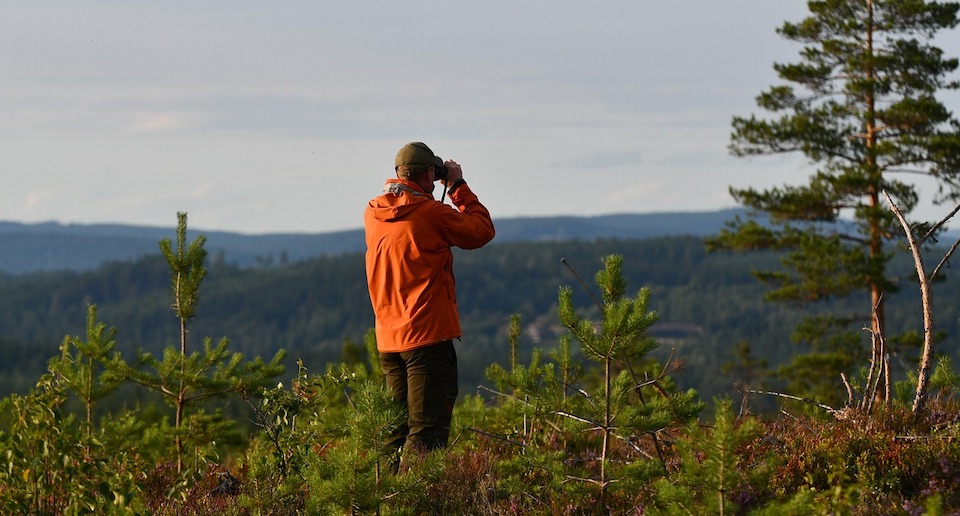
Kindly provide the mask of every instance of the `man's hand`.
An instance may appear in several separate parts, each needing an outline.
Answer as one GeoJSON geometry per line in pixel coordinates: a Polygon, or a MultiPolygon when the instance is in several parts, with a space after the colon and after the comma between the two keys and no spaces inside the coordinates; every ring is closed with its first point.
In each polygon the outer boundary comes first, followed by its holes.
{"type": "Polygon", "coordinates": [[[459,179],[462,179],[462,171],[461,166],[452,160],[447,160],[444,164],[446,167],[448,172],[446,178],[440,182],[445,186],[449,186],[459,179]]]}

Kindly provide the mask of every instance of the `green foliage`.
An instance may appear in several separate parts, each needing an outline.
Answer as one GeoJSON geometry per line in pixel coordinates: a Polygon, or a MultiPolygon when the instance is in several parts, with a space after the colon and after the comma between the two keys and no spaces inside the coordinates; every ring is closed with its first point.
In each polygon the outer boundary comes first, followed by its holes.
{"type": "Polygon", "coordinates": [[[396,480],[387,474],[394,457],[384,449],[387,435],[402,415],[399,408],[387,395],[378,368],[357,364],[355,369],[330,364],[324,374],[311,376],[301,362],[297,377],[288,390],[281,384],[261,391],[256,409],[258,431],[241,462],[252,484],[252,493],[245,497],[244,506],[260,510],[284,507],[289,512],[314,511],[339,513],[381,506],[389,486],[396,488],[396,480]]]}
{"type": "Polygon", "coordinates": [[[747,465],[741,463],[740,449],[762,434],[762,425],[754,418],[746,418],[737,423],[732,412],[732,403],[728,400],[715,400],[715,419],[713,428],[703,428],[697,423],[690,424],[684,436],[677,444],[679,471],[657,481],[655,486],[658,510],[668,514],[730,514],[750,507],[739,507],[737,501],[744,500],[760,489],[766,486],[773,469],[766,460],[747,465]]]}
{"type": "MultiPolygon", "coordinates": [[[[115,331],[98,322],[94,305],[88,308],[86,340],[75,337],[64,338],[60,357],[49,362],[49,371],[27,396],[12,395],[2,401],[6,430],[0,432],[6,462],[0,482],[0,500],[6,508],[25,513],[142,513],[145,506],[153,512],[192,510],[193,475],[181,476],[184,452],[191,454],[190,471],[197,476],[208,470],[208,461],[218,459],[218,447],[243,443],[235,421],[226,417],[220,408],[208,413],[201,403],[230,394],[254,392],[283,371],[281,351],[269,364],[259,359],[246,362],[241,354],[228,352],[226,338],[216,346],[206,338],[204,353],[185,354],[186,321],[195,314],[205,255],[200,238],[186,250],[183,245],[187,219],[181,213],[177,253],[170,253],[174,306],[181,323],[181,352],[168,347],[162,361],[142,352],[138,366],[128,365],[116,350],[115,331]],[[162,394],[176,411],[175,427],[168,427],[165,417],[150,422],[128,410],[104,419],[99,429],[94,424],[94,403],[120,390],[127,379],[162,394]],[[163,465],[169,460],[170,450],[163,445],[172,436],[176,443],[176,475],[171,477],[163,465]],[[70,407],[71,394],[81,405],[84,417],[79,423],[70,407]],[[154,472],[145,471],[144,464],[156,464],[154,472]],[[188,406],[195,408],[187,414],[184,409],[188,406]],[[138,483],[148,486],[142,492],[138,483]]],[[[162,248],[172,250],[168,241],[162,248]]]]}
{"type": "Polygon", "coordinates": [[[594,323],[577,316],[573,304],[573,295],[571,287],[560,287],[559,313],[560,321],[579,341],[586,356],[599,362],[614,361],[626,363],[644,356],[656,347],[656,342],[645,333],[658,318],[656,314],[647,310],[650,293],[648,289],[642,289],[635,299],[623,299],[626,286],[622,273],[622,255],[611,255],[603,259],[605,268],[596,274],[596,282],[601,292],[603,317],[600,332],[595,332],[594,323]]]}
{"type": "Polygon", "coordinates": [[[65,387],[55,371],[41,377],[34,389],[26,396],[13,395],[0,402],[0,412],[9,420],[0,434],[0,507],[7,514],[139,514],[143,508],[138,504],[140,469],[127,453],[106,447],[102,436],[79,428],[76,417],[62,414],[67,396],[65,387]]]}
{"type": "Polygon", "coordinates": [[[124,379],[118,372],[118,365],[123,362],[114,351],[116,347],[115,337],[116,329],[106,330],[106,325],[97,321],[95,306],[91,305],[88,310],[86,341],[74,337],[66,337],[61,347],[61,356],[56,371],[64,385],[71,390],[81,402],[85,410],[85,425],[88,436],[92,431],[94,408],[94,403],[118,389],[124,379]]]}
{"type": "Polygon", "coordinates": [[[206,272],[205,266],[206,252],[203,246],[205,239],[201,234],[191,244],[186,242],[187,218],[185,213],[178,213],[177,241],[175,246],[166,238],[159,244],[170,268],[172,305],[180,326],[180,348],[166,347],[161,360],[146,352],[140,352],[138,361],[133,367],[121,361],[114,363],[120,375],[163,396],[164,401],[174,409],[175,416],[172,434],[175,446],[176,471],[182,473],[185,465],[184,454],[188,447],[193,449],[193,459],[188,465],[192,471],[199,471],[214,451],[218,438],[228,438],[233,430],[232,422],[224,420],[219,412],[210,416],[201,410],[188,414],[188,408],[212,398],[221,398],[234,393],[246,394],[255,392],[285,370],[281,363],[286,353],[279,350],[268,364],[259,357],[247,362],[242,354],[229,352],[228,341],[225,337],[215,346],[209,337],[205,338],[203,353],[187,351],[188,322],[195,316],[199,298],[199,289],[206,272]]]}
{"type": "Polygon", "coordinates": [[[200,235],[191,242],[187,243],[187,213],[178,213],[177,238],[175,249],[170,239],[165,238],[160,241],[160,249],[168,264],[171,275],[171,296],[173,300],[172,307],[177,317],[183,324],[195,317],[199,298],[199,288],[206,273],[205,261],[207,254],[204,245],[207,237],[200,235]]]}
{"type": "Polygon", "coordinates": [[[252,442],[253,454],[248,453],[248,461],[246,465],[255,477],[267,475],[275,476],[275,483],[282,483],[288,475],[299,475],[305,459],[301,452],[305,450],[299,444],[306,442],[322,442],[323,429],[320,425],[319,415],[325,408],[325,398],[322,391],[323,382],[311,381],[301,364],[297,379],[294,380],[292,390],[286,390],[281,382],[275,388],[261,389],[259,405],[256,409],[256,424],[260,431],[252,442]]]}
{"type": "MultiPolygon", "coordinates": [[[[818,167],[807,184],[782,186],[760,191],[753,188],[730,188],[734,199],[745,207],[768,216],[768,224],[738,218],[709,243],[713,249],[777,251],[781,258],[781,268],[756,272],[757,277],[771,286],[768,299],[796,304],[825,303],[838,299],[865,294],[860,310],[843,313],[833,304],[834,322],[847,321],[846,325],[810,325],[795,336],[806,343],[855,332],[867,322],[875,336],[892,336],[884,308],[885,297],[898,289],[902,276],[890,272],[891,245],[904,237],[893,212],[882,201],[881,193],[891,193],[903,214],[910,214],[919,203],[918,185],[901,181],[897,173],[907,170],[930,177],[939,185],[935,202],[960,200],[960,125],[934,95],[940,90],[957,88],[958,84],[945,78],[959,66],[956,58],[945,58],[941,50],[928,43],[937,32],[957,26],[958,4],[896,0],[808,2],[811,15],[797,23],[785,23],[778,31],[786,39],[804,45],[799,63],[773,65],[784,84],[773,86],[757,98],[757,106],[773,114],[773,118],[734,117],[730,150],[738,157],[799,152],[818,167]]],[[[844,336],[844,344],[814,354],[831,354],[829,360],[818,361],[820,378],[833,382],[861,357],[844,336]]],[[[822,395],[832,386],[807,380],[808,390],[793,393],[811,397],[822,395]]],[[[808,362],[793,363],[791,374],[799,378],[811,372],[808,362]]],[[[920,228],[930,222],[914,221],[920,228]]]]}
{"type": "Polygon", "coordinates": [[[396,491],[414,479],[412,475],[401,478],[391,474],[391,463],[393,459],[386,447],[391,431],[405,415],[401,407],[396,404],[385,385],[368,381],[360,381],[349,397],[350,409],[341,429],[343,438],[320,454],[315,454],[307,457],[304,478],[311,487],[307,500],[307,512],[352,514],[377,512],[396,491]]]}
{"type": "Polygon", "coordinates": [[[202,354],[196,351],[184,356],[173,348],[166,348],[162,361],[148,353],[141,353],[138,362],[132,365],[121,364],[121,374],[130,381],[163,395],[163,400],[174,409],[177,417],[175,426],[169,430],[169,435],[174,441],[174,452],[180,472],[185,465],[192,471],[200,471],[218,447],[234,439],[236,421],[224,419],[221,413],[208,414],[198,406],[209,400],[234,395],[247,395],[255,393],[285,369],[280,363],[284,355],[282,351],[277,353],[270,362],[265,362],[259,357],[247,361],[242,354],[230,352],[227,339],[222,339],[215,347],[210,339],[206,337],[202,354]],[[187,462],[183,452],[191,448],[193,460],[187,462]],[[185,411],[192,406],[198,407],[194,412],[185,411]]]}
{"type": "Polygon", "coordinates": [[[263,509],[273,507],[281,514],[302,512],[304,501],[303,469],[310,456],[324,449],[332,439],[324,434],[322,414],[325,407],[325,397],[319,387],[322,382],[309,380],[302,366],[290,390],[285,389],[282,383],[273,388],[261,390],[259,405],[255,409],[258,432],[254,435],[239,462],[246,473],[247,485],[241,502],[246,507],[263,509]]]}
{"type": "MultiPolygon", "coordinates": [[[[611,485],[619,475],[613,461],[614,439],[632,444],[649,433],[656,444],[656,432],[694,417],[702,408],[693,391],[671,395],[664,389],[665,375],[651,379],[639,377],[640,368],[650,366],[647,355],[658,343],[646,333],[658,317],[648,309],[649,289],[642,289],[635,299],[623,298],[627,287],[622,272],[623,256],[612,255],[603,259],[604,267],[595,277],[601,293],[598,305],[602,319],[597,324],[580,316],[574,307],[572,288],[560,287],[558,314],[561,322],[580,343],[584,356],[599,363],[599,382],[595,394],[575,385],[580,370],[572,365],[568,339],[562,339],[560,348],[551,355],[557,362],[543,365],[539,363],[540,353],[535,350],[529,367],[516,365],[508,372],[495,365],[487,373],[500,387],[509,386],[514,389],[513,401],[507,404],[521,404],[524,416],[524,434],[520,437],[527,447],[514,472],[539,471],[548,465],[546,479],[558,476],[556,450],[549,441],[536,443],[526,438],[527,418],[543,419],[563,443],[577,440],[564,431],[572,427],[595,434],[600,443],[587,439],[587,448],[597,446],[592,459],[588,459],[567,474],[597,488],[597,499],[606,504],[611,485]],[[529,449],[534,443],[544,447],[541,452],[529,449]]],[[[542,485],[521,476],[513,487],[533,487],[542,485]]],[[[583,486],[572,484],[563,486],[565,491],[578,490],[583,486]]]]}
{"type": "Polygon", "coordinates": [[[551,513],[549,509],[563,507],[564,502],[582,497],[588,500],[596,500],[596,492],[580,482],[568,482],[569,468],[565,468],[564,461],[571,459],[565,451],[543,447],[528,447],[522,453],[502,454],[495,467],[497,481],[497,489],[515,506],[534,512],[551,513]]]}
{"type": "Polygon", "coordinates": [[[938,397],[945,400],[949,400],[953,399],[960,388],[960,375],[955,374],[952,364],[952,359],[948,356],[941,356],[931,377],[931,390],[939,395],[938,397]]]}

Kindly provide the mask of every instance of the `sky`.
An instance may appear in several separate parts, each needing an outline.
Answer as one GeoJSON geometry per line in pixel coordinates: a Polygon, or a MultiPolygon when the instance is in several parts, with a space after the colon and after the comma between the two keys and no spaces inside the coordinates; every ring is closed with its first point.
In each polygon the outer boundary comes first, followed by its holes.
{"type": "MultiPolygon", "coordinates": [[[[97,0],[83,1],[2,2],[0,17],[0,220],[73,224],[113,223],[174,227],[178,212],[187,212],[190,228],[248,233],[317,233],[361,228],[363,208],[393,174],[396,151],[409,141],[425,141],[440,157],[460,162],[469,185],[495,217],[701,211],[735,207],[727,189],[802,183],[814,170],[801,156],[735,158],[727,152],[733,116],[763,115],[753,99],[778,81],[772,63],[798,61],[799,47],[775,34],[784,21],[798,21],[806,15],[806,2],[797,0],[570,1],[566,0],[410,1],[97,0]]],[[[949,56],[960,54],[960,37],[952,33],[936,40],[949,56]]],[[[946,107],[955,111],[960,105],[952,96],[946,107]]]]}

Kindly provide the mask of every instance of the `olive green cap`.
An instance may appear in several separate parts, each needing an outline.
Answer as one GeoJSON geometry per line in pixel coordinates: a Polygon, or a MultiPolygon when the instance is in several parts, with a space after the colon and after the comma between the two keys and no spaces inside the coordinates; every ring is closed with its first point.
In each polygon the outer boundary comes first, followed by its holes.
{"type": "Polygon", "coordinates": [[[399,167],[406,167],[405,170],[409,173],[418,174],[426,171],[430,166],[441,167],[443,163],[442,159],[435,155],[431,149],[425,144],[421,142],[411,142],[400,149],[397,154],[395,160],[395,171],[402,172],[399,167]]]}

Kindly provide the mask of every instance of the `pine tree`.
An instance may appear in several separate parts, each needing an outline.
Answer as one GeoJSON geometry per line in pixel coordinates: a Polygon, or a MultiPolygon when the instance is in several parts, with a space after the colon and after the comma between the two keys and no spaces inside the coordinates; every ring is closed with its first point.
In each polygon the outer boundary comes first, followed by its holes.
{"type": "Polygon", "coordinates": [[[599,363],[602,369],[601,384],[590,403],[585,404],[585,412],[575,416],[601,433],[601,439],[599,478],[593,480],[599,487],[600,500],[604,500],[611,481],[610,465],[611,449],[614,438],[638,437],[644,434],[653,434],[667,427],[695,416],[703,408],[694,391],[669,395],[662,388],[648,400],[642,390],[659,387],[657,379],[640,378],[636,368],[659,343],[646,332],[658,319],[657,314],[648,309],[650,289],[642,288],[635,298],[625,297],[626,283],[622,273],[623,256],[611,255],[603,259],[604,267],[596,275],[596,283],[601,292],[600,305],[602,319],[597,324],[578,315],[574,306],[571,287],[561,287],[559,295],[559,319],[579,343],[585,356],[599,363]]]}
{"type": "Polygon", "coordinates": [[[88,309],[86,340],[75,337],[66,337],[61,347],[61,354],[56,372],[60,376],[61,382],[71,390],[83,404],[85,412],[85,431],[87,438],[92,434],[93,426],[94,403],[116,390],[123,383],[123,377],[117,373],[118,369],[117,365],[122,360],[116,352],[115,329],[106,330],[106,325],[97,321],[95,306],[91,305],[88,309]]]}
{"type": "Polygon", "coordinates": [[[119,364],[125,377],[163,395],[165,401],[173,407],[175,415],[173,430],[177,473],[181,473],[184,469],[186,445],[192,442],[197,451],[214,445],[217,435],[221,435],[233,424],[223,420],[219,413],[207,414],[199,408],[188,414],[188,409],[210,399],[220,398],[237,393],[257,393],[285,369],[281,364],[285,351],[278,351],[268,364],[258,357],[250,361],[245,360],[242,354],[229,352],[229,341],[225,337],[215,345],[209,336],[203,340],[203,352],[188,352],[188,323],[195,317],[199,299],[199,288],[206,274],[205,261],[207,253],[204,248],[205,239],[202,235],[187,244],[187,214],[178,212],[177,238],[175,247],[168,238],[161,241],[160,247],[170,267],[172,307],[180,326],[180,338],[179,347],[166,347],[161,360],[148,353],[140,353],[138,365],[134,366],[119,364]]]}
{"type": "Polygon", "coordinates": [[[398,423],[406,417],[405,409],[395,402],[385,384],[371,379],[356,379],[353,374],[337,378],[328,372],[327,379],[332,380],[343,389],[349,388],[347,399],[349,405],[340,429],[340,438],[321,454],[314,453],[307,457],[304,476],[311,489],[307,500],[307,512],[319,514],[380,514],[387,501],[406,485],[417,481],[414,475],[397,476],[390,473],[390,464],[393,458],[384,453],[391,433],[398,423]]]}
{"type": "MultiPolygon", "coordinates": [[[[738,250],[772,249],[782,252],[782,270],[758,272],[757,277],[773,286],[767,296],[770,300],[806,304],[865,293],[870,301],[859,314],[830,314],[828,324],[812,324],[819,334],[797,333],[795,340],[820,345],[817,351],[832,356],[830,370],[809,371],[802,359],[792,364],[792,374],[825,379],[838,391],[839,373],[853,369],[860,327],[867,323],[873,335],[870,359],[873,370],[890,382],[889,374],[880,367],[887,352],[884,348],[884,293],[894,291],[898,284],[888,269],[892,240],[904,238],[881,194],[891,193],[904,213],[910,214],[919,203],[918,186],[904,179],[915,173],[935,179],[939,187],[934,203],[960,200],[960,124],[935,96],[938,91],[959,87],[947,77],[959,64],[929,42],[937,32],[957,25],[958,4],[907,0],[809,0],[810,16],[797,23],[786,23],[777,31],[782,37],[803,45],[799,63],[773,65],[784,84],[773,86],[757,98],[758,105],[776,118],[734,117],[731,150],[738,157],[800,152],[818,167],[806,185],[776,187],[764,190],[730,188],[735,201],[767,217],[768,224],[757,217],[739,218],[709,243],[710,247],[738,250]]],[[[928,223],[913,221],[919,228],[928,223]]]]}
{"type": "MultiPolygon", "coordinates": [[[[676,448],[680,459],[680,473],[670,478],[660,478],[655,485],[659,508],[651,512],[666,514],[739,514],[732,495],[749,483],[744,468],[738,456],[738,448],[756,439],[762,432],[762,427],[756,419],[748,416],[737,423],[732,412],[732,403],[727,399],[716,399],[715,404],[715,422],[711,428],[704,428],[698,423],[691,423],[682,439],[678,441],[676,448]]],[[[767,484],[764,475],[769,476],[772,469],[766,463],[760,466],[754,465],[750,473],[761,477],[761,486],[767,484]]]]}

